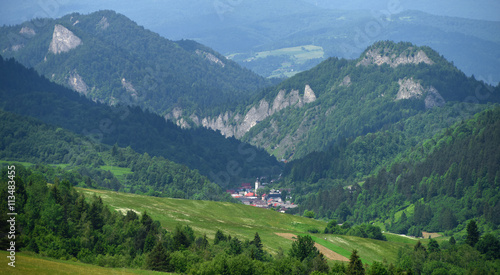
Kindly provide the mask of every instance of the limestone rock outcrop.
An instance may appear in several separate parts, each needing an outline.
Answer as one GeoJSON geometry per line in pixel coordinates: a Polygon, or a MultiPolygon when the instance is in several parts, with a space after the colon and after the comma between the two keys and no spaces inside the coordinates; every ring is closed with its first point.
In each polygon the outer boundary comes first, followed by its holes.
{"type": "Polygon", "coordinates": [[[49,47],[49,51],[55,54],[64,53],[62,52],[67,52],[77,47],[82,44],[82,40],[78,37],[72,32],[63,26],[58,24],[55,24],[52,40],[49,47]]]}

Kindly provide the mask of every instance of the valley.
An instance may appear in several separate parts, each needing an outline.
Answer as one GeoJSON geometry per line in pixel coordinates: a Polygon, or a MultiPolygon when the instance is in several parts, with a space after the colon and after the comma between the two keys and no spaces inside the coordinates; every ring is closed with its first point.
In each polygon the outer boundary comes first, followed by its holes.
{"type": "MultiPolygon", "coordinates": [[[[0,28],[0,199],[0,249],[9,262],[1,265],[0,273],[9,273],[14,261],[19,274],[94,273],[261,274],[496,274],[500,268],[500,87],[496,78],[472,73],[497,72],[498,22],[434,15],[393,5],[380,13],[367,10],[337,10],[323,1],[299,0],[284,6],[281,0],[268,4],[278,10],[257,9],[255,3],[216,1],[216,20],[209,9],[193,12],[201,16],[188,23],[179,15],[167,30],[182,23],[187,39],[173,40],[138,24],[126,15],[106,9],[84,13],[73,11],[58,18],[34,19],[0,28]]],[[[158,26],[175,19],[166,17],[158,26]]],[[[183,12],[183,4],[173,5],[183,12]]]]}

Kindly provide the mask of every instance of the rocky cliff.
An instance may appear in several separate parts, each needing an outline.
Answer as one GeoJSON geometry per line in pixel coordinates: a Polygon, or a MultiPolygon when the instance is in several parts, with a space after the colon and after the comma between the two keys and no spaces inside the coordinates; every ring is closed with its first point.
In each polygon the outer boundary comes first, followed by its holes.
{"type": "MultiPolygon", "coordinates": [[[[244,135],[253,127],[268,117],[286,108],[300,108],[309,103],[316,101],[316,96],[312,88],[308,85],[305,85],[303,95],[300,95],[299,90],[293,90],[288,93],[284,90],[280,90],[275,98],[269,102],[265,99],[260,100],[257,104],[247,107],[247,111],[243,113],[226,112],[215,117],[205,117],[201,118],[194,114],[191,114],[188,119],[197,126],[201,126],[215,130],[219,130],[224,135],[229,137],[232,136],[240,138],[244,135]]],[[[184,118],[182,109],[176,107],[172,112],[166,115],[165,118],[174,120],[180,127],[189,127],[188,121],[184,118]]]]}
{"type": "Polygon", "coordinates": [[[400,87],[397,94],[395,99],[396,101],[404,99],[420,98],[424,95],[426,95],[424,100],[426,108],[429,109],[435,107],[439,107],[443,106],[446,102],[439,92],[432,86],[425,89],[420,83],[416,82],[412,77],[408,79],[399,79],[398,83],[400,87]]]}
{"type": "Polygon", "coordinates": [[[55,24],[52,40],[49,47],[49,51],[55,54],[64,53],[62,52],[67,52],[77,47],[82,44],[82,40],[72,32],[63,26],[58,24],[55,24]]]}
{"type": "Polygon", "coordinates": [[[83,81],[82,77],[74,70],[75,71],[70,72],[68,79],[68,83],[71,88],[79,93],[86,95],[88,94],[88,88],[87,84],[83,81]]]}
{"type": "Polygon", "coordinates": [[[361,65],[365,66],[373,64],[378,65],[387,64],[392,67],[396,67],[400,65],[409,64],[416,64],[423,63],[431,65],[435,63],[427,56],[425,52],[421,50],[415,51],[413,47],[409,47],[399,55],[391,50],[382,48],[376,49],[371,49],[367,51],[362,60],[357,63],[357,67],[361,65]]]}

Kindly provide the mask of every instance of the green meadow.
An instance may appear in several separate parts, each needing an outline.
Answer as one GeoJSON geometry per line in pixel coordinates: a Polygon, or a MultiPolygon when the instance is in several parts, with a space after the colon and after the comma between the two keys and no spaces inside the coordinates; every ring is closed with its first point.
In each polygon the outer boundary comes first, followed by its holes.
{"type": "Polygon", "coordinates": [[[100,166],[100,170],[101,169],[105,171],[110,171],[116,178],[122,182],[125,178],[125,176],[129,174],[133,174],[133,173],[130,168],[119,167],[115,166],[110,166],[106,165],[104,166],[100,166]]]}
{"type": "Polygon", "coordinates": [[[269,56],[273,56],[284,55],[293,56],[298,63],[302,63],[308,60],[318,58],[323,58],[324,54],[323,48],[319,46],[309,45],[305,45],[303,46],[291,47],[268,51],[258,52],[254,58],[265,58],[269,56]]]}
{"type": "MultiPolygon", "coordinates": [[[[276,68],[269,77],[279,77],[284,75],[288,77],[291,77],[300,71],[290,69],[297,66],[306,63],[307,61],[324,57],[324,50],[322,47],[313,45],[303,45],[301,46],[290,47],[275,49],[276,50],[263,51],[255,53],[249,58],[245,59],[244,62],[250,62],[255,61],[259,59],[264,59],[268,57],[273,57],[284,56],[288,57],[288,61],[281,63],[281,66],[276,68]]],[[[228,58],[232,59],[241,54],[237,53],[228,56],[228,58]]]]}
{"type": "Polygon", "coordinates": [[[6,251],[0,251],[0,274],[27,274],[31,275],[34,274],[41,275],[64,274],[72,275],[83,274],[87,275],[88,274],[116,275],[121,274],[125,275],[130,274],[166,274],[164,273],[144,270],[140,270],[125,268],[106,268],[79,262],[58,260],[55,259],[42,257],[38,255],[30,253],[16,253],[15,267],[12,267],[7,264],[11,261],[7,258],[8,252],[6,251]]]}
{"type": "Polygon", "coordinates": [[[389,241],[382,241],[349,236],[344,236],[325,234],[309,234],[307,230],[314,229],[323,230],[326,226],[326,222],[277,212],[272,210],[237,204],[223,202],[201,201],[153,197],[109,191],[77,188],[89,198],[95,194],[102,197],[103,202],[115,210],[124,213],[129,210],[142,213],[146,211],[153,219],[158,220],[166,230],[171,231],[177,226],[189,225],[199,235],[206,234],[211,241],[217,230],[221,230],[225,233],[243,240],[246,239],[251,240],[257,231],[260,236],[266,250],[275,255],[281,247],[286,253],[290,248],[293,241],[279,236],[275,233],[289,233],[297,235],[308,234],[312,236],[316,242],[337,253],[348,258],[353,249],[357,249],[363,261],[368,264],[373,262],[386,260],[392,263],[396,260],[398,249],[404,246],[416,244],[417,239],[403,237],[386,233],[389,241]]]}

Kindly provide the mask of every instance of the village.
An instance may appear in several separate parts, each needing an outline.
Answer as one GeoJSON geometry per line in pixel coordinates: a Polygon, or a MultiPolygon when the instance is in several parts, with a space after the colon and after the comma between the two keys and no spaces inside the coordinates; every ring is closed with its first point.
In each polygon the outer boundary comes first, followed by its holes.
{"type": "Polygon", "coordinates": [[[286,197],[290,190],[280,190],[270,189],[266,187],[267,183],[261,183],[260,179],[257,179],[254,185],[250,183],[242,183],[238,189],[234,189],[226,190],[233,198],[237,199],[246,205],[249,205],[261,208],[269,208],[275,209],[281,213],[285,213],[289,210],[298,207],[289,201],[286,197]]]}

